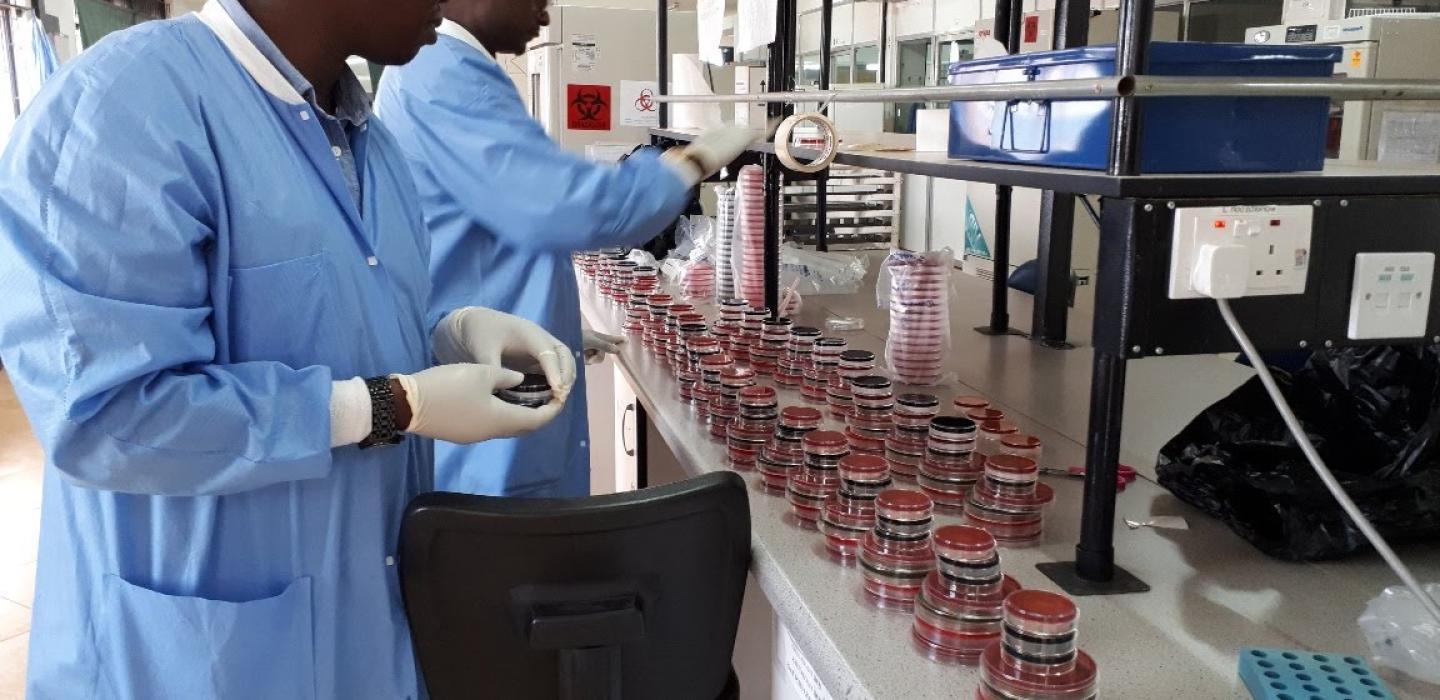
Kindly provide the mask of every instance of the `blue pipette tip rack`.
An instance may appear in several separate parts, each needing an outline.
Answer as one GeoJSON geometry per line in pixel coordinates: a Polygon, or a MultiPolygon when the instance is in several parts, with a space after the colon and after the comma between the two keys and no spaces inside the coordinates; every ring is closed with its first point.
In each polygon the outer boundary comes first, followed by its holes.
{"type": "Polygon", "coordinates": [[[1262,648],[1242,648],[1239,657],[1239,674],[1254,700],[1396,700],[1394,696],[1362,657],[1305,651],[1262,648]]]}

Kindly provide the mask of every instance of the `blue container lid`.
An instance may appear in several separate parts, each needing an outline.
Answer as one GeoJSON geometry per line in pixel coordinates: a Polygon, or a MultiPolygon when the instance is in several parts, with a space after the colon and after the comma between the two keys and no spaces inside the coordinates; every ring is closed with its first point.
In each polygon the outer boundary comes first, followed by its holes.
{"type": "MultiPolygon", "coordinates": [[[[1252,66],[1261,62],[1322,62],[1328,65],[1339,60],[1343,49],[1338,46],[1267,46],[1232,43],[1169,42],[1151,42],[1148,61],[1152,64],[1207,64],[1242,63],[1252,66]]],[[[950,68],[949,75],[986,72],[1004,69],[1021,69],[1040,66],[1055,66],[1075,64],[1114,63],[1116,59],[1116,46],[1111,44],[1005,56],[955,63],[950,68]]]]}

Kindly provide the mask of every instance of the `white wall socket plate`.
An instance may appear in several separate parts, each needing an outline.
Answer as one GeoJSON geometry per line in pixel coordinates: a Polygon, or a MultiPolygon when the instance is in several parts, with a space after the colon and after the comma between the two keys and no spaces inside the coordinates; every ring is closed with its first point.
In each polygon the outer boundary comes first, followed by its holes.
{"type": "Polygon", "coordinates": [[[1404,253],[1357,253],[1347,336],[1351,339],[1390,339],[1423,337],[1426,333],[1433,288],[1435,254],[1428,252],[1404,253]]]}
{"type": "Polygon", "coordinates": [[[1249,248],[1250,265],[1245,296],[1304,294],[1309,267],[1314,211],[1310,205],[1245,205],[1247,206],[1179,208],[1175,210],[1168,297],[1172,299],[1203,298],[1190,287],[1191,274],[1200,246],[1209,243],[1216,244],[1239,243],[1249,248]]]}

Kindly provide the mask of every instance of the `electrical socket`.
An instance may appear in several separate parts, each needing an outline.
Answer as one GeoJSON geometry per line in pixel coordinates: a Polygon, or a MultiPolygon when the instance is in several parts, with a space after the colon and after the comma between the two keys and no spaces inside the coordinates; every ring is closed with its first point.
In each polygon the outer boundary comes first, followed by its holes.
{"type": "Polygon", "coordinates": [[[1308,272],[1314,212],[1309,205],[1247,205],[1226,207],[1189,207],[1175,209],[1169,288],[1169,299],[1205,298],[1191,287],[1192,274],[1203,245],[1244,245],[1249,251],[1250,268],[1246,276],[1244,296],[1304,294],[1308,272]]]}

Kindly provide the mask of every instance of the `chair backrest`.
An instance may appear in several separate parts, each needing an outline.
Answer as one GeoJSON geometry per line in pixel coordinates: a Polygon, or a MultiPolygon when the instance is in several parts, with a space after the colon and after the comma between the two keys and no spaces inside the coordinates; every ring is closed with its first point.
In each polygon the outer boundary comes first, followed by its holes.
{"type": "Polygon", "coordinates": [[[632,700],[719,697],[731,681],[731,659],[750,556],[750,515],[745,482],[735,473],[717,472],[679,483],[622,494],[572,499],[509,499],[446,493],[427,493],[413,500],[402,523],[401,576],[410,627],[429,694],[436,700],[463,698],[622,698],[632,700]]]}

